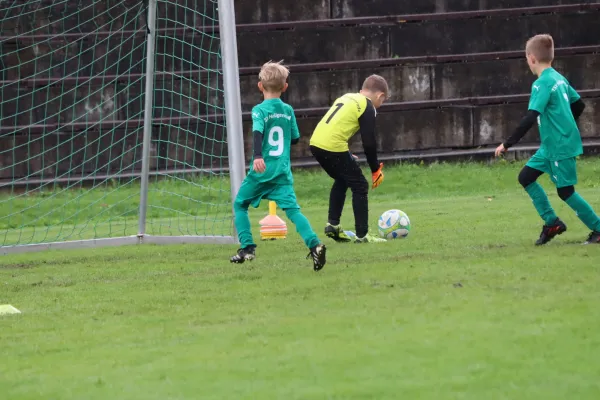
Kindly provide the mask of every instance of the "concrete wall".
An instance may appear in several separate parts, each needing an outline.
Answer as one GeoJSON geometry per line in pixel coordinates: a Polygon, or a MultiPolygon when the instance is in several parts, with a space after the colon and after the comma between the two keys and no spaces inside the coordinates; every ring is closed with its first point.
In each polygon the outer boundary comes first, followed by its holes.
{"type": "MultiPolygon", "coordinates": [[[[50,134],[11,135],[0,137],[0,149],[13,149],[0,158],[0,180],[12,177],[33,176],[53,177],[69,172],[69,176],[94,172],[105,174],[137,171],[141,166],[141,128],[102,131],[93,129],[79,132],[61,131],[50,134]]],[[[498,144],[512,131],[526,110],[526,103],[517,104],[416,110],[396,112],[383,112],[378,115],[378,150],[387,153],[402,153],[411,150],[456,149],[498,144]]],[[[200,168],[225,166],[227,153],[222,124],[210,124],[184,123],[155,126],[152,153],[153,159],[152,168],[200,168]]],[[[582,138],[597,138],[595,127],[600,126],[600,98],[586,100],[587,107],[580,122],[582,138]]],[[[298,119],[301,136],[301,142],[292,148],[292,157],[296,159],[309,157],[308,142],[311,134],[320,118],[313,117],[298,119]]],[[[248,159],[251,152],[251,124],[247,120],[244,124],[246,151],[248,159]]],[[[537,129],[533,129],[523,140],[527,143],[538,143],[537,129]]],[[[362,148],[358,134],[351,144],[352,151],[360,153],[362,148]]]]}
{"type": "MultiPolygon", "coordinates": [[[[527,103],[470,107],[456,107],[378,113],[378,150],[387,154],[407,152],[417,150],[422,151],[438,149],[459,149],[498,144],[508,136],[516,126],[527,110],[527,103]]],[[[587,107],[580,121],[582,138],[593,138],[598,136],[596,128],[600,122],[600,98],[585,99],[587,107]]],[[[293,157],[309,157],[308,140],[320,118],[304,118],[299,121],[299,127],[302,135],[300,144],[292,149],[293,157]]],[[[525,143],[540,143],[537,128],[533,128],[522,141],[525,143]]],[[[351,150],[358,153],[363,152],[359,133],[352,140],[351,150]]],[[[246,140],[246,153],[250,155],[251,141],[250,122],[245,124],[246,140]]]]}
{"type": "MultiPolygon", "coordinates": [[[[522,58],[496,61],[432,64],[413,64],[383,68],[292,73],[289,80],[290,86],[283,98],[297,109],[329,106],[333,100],[344,93],[358,90],[364,78],[371,73],[383,74],[390,84],[393,102],[434,100],[456,98],[527,93],[534,79],[522,58]]],[[[0,125],[5,127],[44,124],[67,124],[80,122],[119,121],[142,119],[144,103],[144,80],[141,76],[137,79],[82,85],[66,85],[31,88],[14,84],[6,85],[0,93],[0,125]]],[[[222,112],[222,83],[216,75],[214,79],[203,79],[198,82],[185,79],[156,79],[155,118],[178,118],[193,115],[214,115],[222,112]]],[[[558,58],[555,65],[577,89],[600,88],[600,55],[588,54],[558,58]]],[[[256,75],[241,77],[242,109],[248,111],[261,100],[261,96],[256,87],[256,75]]]]}
{"type": "Polygon", "coordinates": [[[485,9],[496,9],[541,6],[551,5],[583,3],[587,1],[575,0],[530,0],[526,1],[520,0],[421,0],[417,1],[411,0],[331,0],[333,17],[338,18],[358,16],[403,14],[466,11],[485,9]]]}
{"type": "MultiPolygon", "coordinates": [[[[0,12],[0,80],[4,80],[0,92],[0,178],[70,174],[131,172],[140,168],[145,58],[145,8],[138,0],[118,0],[70,2],[57,8],[50,0],[35,1],[16,0],[0,12]]],[[[537,32],[551,32],[560,47],[597,44],[600,33],[597,13],[528,15],[512,19],[496,18],[435,21],[384,26],[303,29],[269,32],[241,32],[238,39],[241,66],[256,66],[269,59],[284,59],[289,63],[370,59],[406,56],[522,49],[524,39],[537,32]]],[[[184,26],[212,26],[217,4],[208,0],[159,2],[159,26],[162,30],[157,41],[156,81],[153,139],[153,168],[185,168],[227,165],[223,120],[222,76],[213,71],[219,67],[219,43],[210,31],[178,29],[184,26]],[[198,122],[198,115],[213,122],[198,122]],[[203,11],[191,13],[189,6],[203,11]]],[[[392,67],[292,73],[289,90],[284,99],[297,108],[327,106],[342,93],[357,90],[365,76],[376,71],[389,79],[394,102],[507,94],[527,92],[532,80],[523,60],[513,59],[504,61],[400,65],[392,67]]],[[[380,150],[388,152],[474,147],[496,143],[507,134],[524,112],[524,104],[477,107],[460,107],[379,113],[380,150]]],[[[280,0],[236,0],[238,23],[405,13],[450,11],[522,6],[517,0],[488,1],[482,0],[318,0],[311,2],[280,0]]],[[[600,58],[594,54],[559,58],[557,65],[577,88],[600,88],[600,58]]],[[[260,100],[255,76],[241,77],[242,104],[245,111],[260,100]]],[[[591,99],[582,121],[583,136],[593,135],[599,121],[600,99],[591,99]]],[[[318,121],[316,117],[298,118],[303,137],[300,145],[293,148],[293,157],[308,157],[307,139],[318,121]]],[[[248,147],[250,127],[246,121],[244,130],[248,147]]],[[[543,1],[544,4],[564,4],[572,1],[543,1]]],[[[360,152],[360,141],[353,142],[353,149],[360,152]]],[[[526,140],[536,141],[533,133],[526,140]]]]}
{"type": "MultiPolygon", "coordinates": [[[[420,64],[416,63],[384,68],[369,68],[296,73],[292,70],[289,80],[289,88],[283,99],[297,108],[329,106],[338,96],[350,91],[357,91],[365,78],[372,73],[383,75],[390,84],[391,96],[390,101],[418,101],[483,96],[504,95],[529,92],[531,85],[535,79],[527,67],[526,60],[523,58],[477,62],[454,62],[434,64],[420,64]]],[[[564,74],[573,86],[578,89],[593,88],[600,88],[600,56],[595,54],[558,57],[554,66],[564,74]]],[[[256,88],[257,76],[242,76],[241,81],[243,109],[247,111],[260,100],[260,94],[256,88]]]]}
{"type": "Polygon", "coordinates": [[[323,28],[272,32],[267,35],[260,32],[240,32],[238,36],[240,66],[259,65],[269,59],[282,59],[289,63],[298,63],[368,59],[443,54],[452,54],[520,50],[524,48],[524,42],[530,37],[540,32],[548,32],[552,34],[557,46],[565,47],[597,44],[600,36],[600,27],[598,13],[580,14],[528,15],[523,17],[432,21],[392,26],[323,28]]]}
{"type": "MultiPolygon", "coordinates": [[[[530,15],[512,18],[498,17],[479,19],[432,21],[391,26],[319,28],[263,32],[240,31],[238,35],[239,66],[257,66],[270,59],[282,59],[289,63],[304,63],[441,54],[455,54],[512,50],[521,50],[527,38],[536,33],[549,32],[554,36],[557,46],[562,47],[597,44],[600,31],[598,12],[530,15]]],[[[95,31],[88,23],[80,24],[77,29],[63,20],[53,23],[37,19],[41,11],[25,13],[23,17],[14,11],[3,20],[0,27],[3,36],[25,34],[55,35],[63,30],[72,34],[89,29],[94,34],[77,37],[47,39],[15,38],[1,42],[2,79],[21,79],[27,77],[59,78],[77,70],[82,77],[97,74],[141,73],[144,67],[145,41],[145,13],[138,5],[124,12],[108,23],[105,10],[97,18],[101,28],[95,31]],[[107,33],[116,31],[121,27],[138,30],[137,34],[128,30],[108,36],[107,33]]],[[[175,71],[218,67],[219,40],[210,32],[188,31],[160,32],[156,47],[157,55],[157,70],[175,71]]],[[[158,20],[181,28],[181,23],[174,24],[171,16],[163,9],[164,16],[158,20]]],[[[193,14],[180,16],[186,21],[192,19],[193,14]]],[[[200,23],[209,23],[204,18],[200,23]]]]}

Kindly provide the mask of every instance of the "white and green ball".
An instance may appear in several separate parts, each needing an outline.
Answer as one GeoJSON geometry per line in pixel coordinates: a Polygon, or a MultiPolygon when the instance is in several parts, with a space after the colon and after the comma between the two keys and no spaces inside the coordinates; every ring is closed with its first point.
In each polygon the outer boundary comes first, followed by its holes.
{"type": "Polygon", "coordinates": [[[388,210],[381,215],[378,221],[378,228],[380,236],[386,239],[390,239],[405,238],[409,233],[411,229],[410,219],[407,214],[400,210],[388,210]]]}

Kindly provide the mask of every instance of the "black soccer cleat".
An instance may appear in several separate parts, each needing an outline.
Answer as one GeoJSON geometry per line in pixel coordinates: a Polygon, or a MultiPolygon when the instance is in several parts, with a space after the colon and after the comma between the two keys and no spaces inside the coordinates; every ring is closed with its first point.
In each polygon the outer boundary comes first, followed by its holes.
{"type": "Polygon", "coordinates": [[[600,232],[596,231],[592,231],[588,237],[588,238],[584,244],[600,244],[600,232]]]}
{"type": "Polygon", "coordinates": [[[307,259],[312,257],[314,271],[319,271],[325,266],[326,262],[326,245],[321,244],[311,249],[309,254],[307,255],[307,259]]]}
{"type": "Polygon", "coordinates": [[[246,261],[251,261],[255,259],[255,246],[250,246],[246,248],[242,248],[238,249],[237,253],[232,258],[231,256],[230,262],[233,263],[241,264],[245,262],[246,261]]]}
{"type": "Polygon", "coordinates": [[[344,231],[340,225],[333,225],[328,223],[325,228],[324,232],[326,236],[335,241],[339,243],[348,243],[352,241],[352,240],[344,231]]]}
{"type": "Polygon", "coordinates": [[[541,233],[539,239],[535,242],[536,246],[544,245],[551,241],[555,237],[567,231],[567,227],[558,217],[553,225],[549,226],[545,225],[544,226],[541,233]]]}

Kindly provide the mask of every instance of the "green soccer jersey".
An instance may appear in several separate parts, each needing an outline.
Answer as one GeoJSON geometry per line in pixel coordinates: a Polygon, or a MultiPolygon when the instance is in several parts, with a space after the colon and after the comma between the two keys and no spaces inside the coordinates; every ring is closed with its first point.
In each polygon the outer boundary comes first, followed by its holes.
{"type": "Polygon", "coordinates": [[[552,161],[557,161],[581,155],[583,151],[580,133],[570,107],[575,102],[581,98],[563,76],[552,68],[547,68],[533,84],[529,106],[529,110],[539,111],[538,124],[541,142],[540,154],[552,161]]]}
{"type": "Polygon", "coordinates": [[[266,171],[263,173],[258,173],[252,170],[248,175],[249,178],[262,183],[271,182],[275,184],[293,184],[293,179],[291,171],[291,163],[290,159],[291,141],[300,137],[299,131],[293,109],[290,105],[284,103],[280,98],[264,100],[261,104],[256,106],[252,109],[253,131],[257,131],[263,134],[262,149],[262,155],[266,165],[266,171]]]}

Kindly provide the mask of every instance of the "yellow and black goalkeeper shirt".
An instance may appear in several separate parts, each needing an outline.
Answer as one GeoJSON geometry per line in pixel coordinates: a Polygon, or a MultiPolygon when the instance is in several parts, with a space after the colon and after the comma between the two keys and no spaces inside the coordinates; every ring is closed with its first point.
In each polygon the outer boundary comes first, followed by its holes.
{"type": "Polygon", "coordinates": [[[377,147],[375,128],[375,123],[376,111],[370,99],[363,95],[358,93],[348,93],[335,100],[333,105],[318,124],[310,140],[310,145],[331,152],[349,152],[348,141],[360,130],[366,158],[373,173],[379,169],[379,164],[376,151],[377,147]]]}

